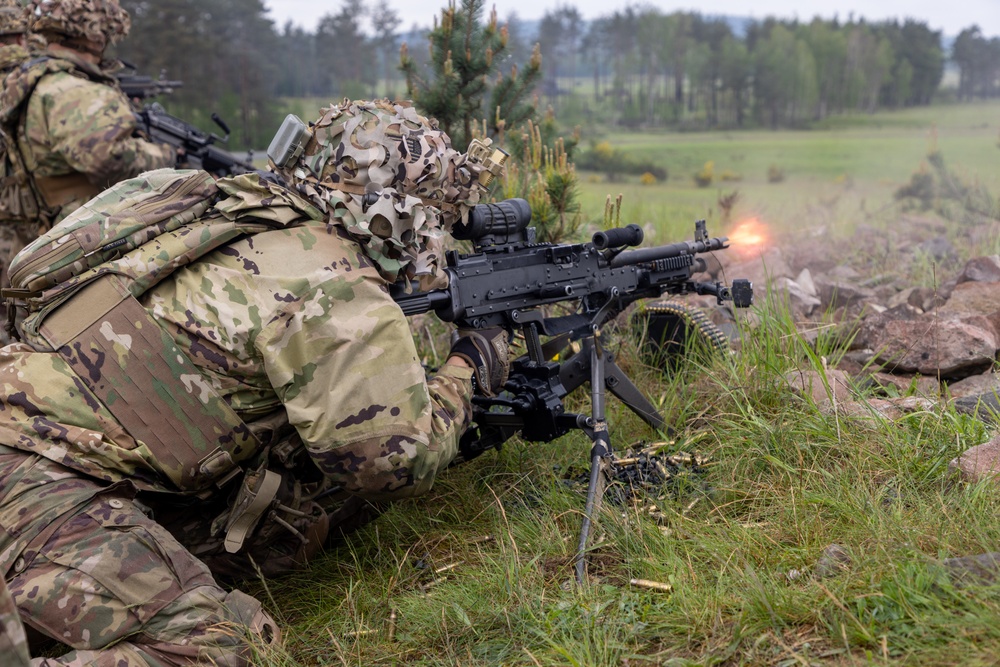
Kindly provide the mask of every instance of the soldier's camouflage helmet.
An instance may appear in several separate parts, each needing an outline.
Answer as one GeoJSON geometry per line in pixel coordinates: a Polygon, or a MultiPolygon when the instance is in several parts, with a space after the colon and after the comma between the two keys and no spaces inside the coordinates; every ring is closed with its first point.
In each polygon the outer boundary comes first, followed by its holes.
{"type": "Polygon", "coordinates": [[[30,19],[29,29],[34,33],[50,32],[105,45],[116,44],[128,34],[131,24],[129,14],[118,4],[117,0],[33,0],[29,3],[30,19]]]}
{"type": "Polygon", "coordinates": [[[25,33],[27,29],[28,15],[23,1],[19,0],[0,0],[0,36],[17,35],[25,33]]]}
{"type": "Polygon", "coordinates": [[[424,280],[436,274],[443,255],[443,233],[486,194],[486,189],[478,180],[483,167],[452,147],[449,136],[438,128],[436,121],[419,115],[412,106],[386,101],[346,101],[321,110],[321,117],[310,126],[311,136],[301,158],[279,171],[288,184],[296,187],[343,224],[363,246],[387,279],[405,277],[420,279],[423,288],[440,285],[436,280],[424,280]]]}

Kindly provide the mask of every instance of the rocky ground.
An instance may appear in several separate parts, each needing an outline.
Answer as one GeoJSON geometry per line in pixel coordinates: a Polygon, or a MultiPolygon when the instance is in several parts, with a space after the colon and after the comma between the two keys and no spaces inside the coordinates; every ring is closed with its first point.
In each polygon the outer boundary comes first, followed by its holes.
{"type": "MultiPolygon", "coordinates": [[[[825,232],[793,234],[752,249],[734,247],[707,260],[707,272],[697,278],[727,281],[746,277],[754,282],[756,304],[778,304],[779,313],[787,309],[805,340],[814,346],[822,337],[825,347],[847,351],[831,361],[825,378],[809,367],[788,374],[787,380],[795,391],[810,394],[819,408],[857,417],[883,416],[892,420],[913,411],[933,409],[949,402],[957,411],[1000,422],[1000,373],[996,373],[1000,339],[1000,255],[969,253],[968,248],[991,248],[1000,231],[997,221],[968,224],[956,235],[935,219],[910,215],[885,230],[860,226],[850,238],[833,238],[825,232]]],[[[953,461],[955,470],[971,481],[1000,473],[1000,440],[999,436],[953,461]]],[[[735,337],[735,322],[729,309],[716,306],[713,297],[700,297],[695,300],[727,334],[735,337]]],[[[752,313],[747,316],[752,326],[756,316],[752,313]]]]}

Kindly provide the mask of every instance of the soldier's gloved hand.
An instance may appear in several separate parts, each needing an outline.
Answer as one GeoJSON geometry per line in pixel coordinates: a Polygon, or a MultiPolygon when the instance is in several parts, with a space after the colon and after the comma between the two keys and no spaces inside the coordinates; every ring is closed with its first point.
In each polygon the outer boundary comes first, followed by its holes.
{"type": "Polygon", "coordinates": [[[457,356],[469,364],[473,369],[474,388],[480,394],[489,397],[495,396],[503,387],[508,377],[510,365],[508,336],[506,331],[499,326],[485,329],[458,329],[452,336],[452,345],[450,356],[457,356]]]}

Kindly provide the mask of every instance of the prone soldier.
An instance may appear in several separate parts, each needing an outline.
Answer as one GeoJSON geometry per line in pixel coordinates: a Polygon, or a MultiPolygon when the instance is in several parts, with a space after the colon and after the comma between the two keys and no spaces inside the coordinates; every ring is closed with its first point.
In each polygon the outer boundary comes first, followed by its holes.
{"type": "MultiPolygon", "coordinates": [[[[202,172],[155,171],[109,189],[44,236],[46,240],[79,222],[105,223],[126,197],[159,193],[153,183],[182,179],[187,193],[207,187],[191,204],[198,233],[158,238],[119,256],[116,244],[95,243],[111,259],[92,267],[98,277],[54,310],[40,330],[21,319],[18,328],[26,341],[0,349],[0,527],[0,568],[27,623],[75,650],[40,665],[112,664],[119,666],[210,664],[246,665],[248,643],[277,641],[277,628],[255,599],[236,590],[226,592],[217,580],[253,576],[255,562],[269,575],[301,564],[341,528],[364,516],[366,501],[382,502],[424,493],[459,454],[459,438],[470,426],[472,393],[495,394],[506,378],[507,342],[504,331],[461,332],[443,368],[426,378],[405,317],[386,289],[401,279],[426,289],[445,286],[443,235],[484,193],[483,166],[456,150],[436,124],[401,103],[344,101],[293,136],[278,168],[282,183],[251,173],[214,180],[202,172]],[[214,225],[256,230],[223,243],[130,298],[112,298],[108,310],[95,316],[96,293],[130,271],[139,283],[171,243],[198,243],[214,225]],[[65,324],[79,331],[81,317],[93,325],[46,350],[65,324]],[[182,410],[168,401],[190,396],[198,409],[182,410]],[[142,392],[143,374],[155,378],[159,391],[142,392]],[[232,426],[204,448],[220,421],[232,426]],[[208,432],[205,441],[176,435],[208,432]]],[[[177,213],[189,210],[173,200],[162,205],[177,213]]]]}

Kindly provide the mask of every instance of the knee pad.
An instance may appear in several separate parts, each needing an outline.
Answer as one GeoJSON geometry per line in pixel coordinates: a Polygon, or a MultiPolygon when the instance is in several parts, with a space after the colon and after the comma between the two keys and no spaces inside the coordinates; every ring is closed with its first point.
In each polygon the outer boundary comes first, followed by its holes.
{"type": "Polygon", "coordinates": [[[230,621],[248,629],[250,634],[267,646],[280,644],[281,634],[280,629],[272,617],[264,611],[260,602],[254,598],[238,590],[232,590],[226,597],[223,603],[230,621]]]}

